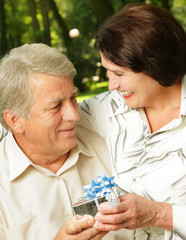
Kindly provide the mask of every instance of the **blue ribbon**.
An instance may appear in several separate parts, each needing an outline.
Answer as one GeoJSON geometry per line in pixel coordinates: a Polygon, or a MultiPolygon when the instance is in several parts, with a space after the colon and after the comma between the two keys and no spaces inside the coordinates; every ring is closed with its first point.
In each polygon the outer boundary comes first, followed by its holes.
{"type": "Polygon", "coordinates": [[[108,177],[107,178],[105,174],[104,176],[98,176],[92,180],[90,184],[88,185],[83,186],[84,191],[85,193],[83,197],[87,199],[87,200],[91,200],[97,198],[106,196],[110,193],[112,192],[112,187],[118,186],[117,184],[113,182],[114,176],[108,177]]]}

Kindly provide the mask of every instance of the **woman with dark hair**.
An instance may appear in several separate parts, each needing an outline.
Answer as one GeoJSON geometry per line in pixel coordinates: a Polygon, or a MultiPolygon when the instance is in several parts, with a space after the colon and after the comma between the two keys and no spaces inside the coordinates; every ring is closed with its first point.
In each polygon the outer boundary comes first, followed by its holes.
{"type": "Polygon", "coordinates": [[[99,30],[96,36],[95,48],[100,51],[102,66],[107,70],[110,91],[84,101],[81,105],[81,119],[79,124],[87,127],[103,136],[110,150],[110,155],[116,182],[125,194],[121,195],[119,204],[115,209],[106,203],[101,204],[99,210],[102,214],[97,214],[95,228],[105,231],[116,230],[121,228],[134,229],[134,239],[165,239],[186,239],[186,80],[184,76],[186,72],[186,34],[180,23],[166,9],[150,5],[144,5],[127,6],[104,23],[99,30]]]}

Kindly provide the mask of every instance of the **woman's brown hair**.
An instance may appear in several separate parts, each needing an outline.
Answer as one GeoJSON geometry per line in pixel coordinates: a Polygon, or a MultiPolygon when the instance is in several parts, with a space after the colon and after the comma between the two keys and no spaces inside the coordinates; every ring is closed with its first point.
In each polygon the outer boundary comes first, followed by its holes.
{"type": "Polygon", "coordinates": [[[130,68],[133,71],[137,73],[142,72],[148,75],[158,82],[163,86],[170,86],[179,81],[181,81],[186,72],[186,33],[181,25],[173,16],[169,11],[159,7],[150,5],[143,4],[133,6],[131,5],[127,6],[107,20],[100,28],[97,33],[96,36],[95,48],[100,51],[110,61],[117,65],[130,68]]]}

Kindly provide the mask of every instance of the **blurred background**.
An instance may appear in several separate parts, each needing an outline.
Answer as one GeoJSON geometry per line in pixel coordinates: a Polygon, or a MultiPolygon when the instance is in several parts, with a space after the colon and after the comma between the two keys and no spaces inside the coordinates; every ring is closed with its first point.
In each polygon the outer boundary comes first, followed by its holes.
{"type": "Polygon", "coordinates": [[[186,0],[101,0],[0,0],[0,55],[1,57],[10,49],[21,45],[27,43],[42,42],[59,49],[74,63],[78,73],[74,80],[74,84],[78,87],[80,97],[85,98],[92,96],[107,89],[107,77],[104,70],[101,66],[99,54],[94,48],[94,36],[97,29],[104,20],[127,4],[140,2],[160,6],[165,8],[172,12],[174,16],[178,19],[186,30],[186,0]]]}

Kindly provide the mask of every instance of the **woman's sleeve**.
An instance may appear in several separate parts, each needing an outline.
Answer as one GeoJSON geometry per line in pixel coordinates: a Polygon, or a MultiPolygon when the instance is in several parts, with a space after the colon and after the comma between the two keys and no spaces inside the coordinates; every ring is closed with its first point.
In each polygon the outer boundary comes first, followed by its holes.
{"type": "Polygon", "coordinates": [[[186,204],[182,205],[178,204],[173,204],[173,239],[186,239],[186,204]]]}
{"type": "Polygon", "coordinates": [[[107,123],[106,119],[108,118],[107,105],[105,101],[103,99],[103,94],[93,97],[80,103],[79,102],[80,109],[80,113],[81,117],[78,123],[78,125],[88,129],[101,135],[103,135],[103,133],[107,123]]]}
{"type": "Polygon", "coordinates": [[[6,240],[4,229],[2,223],[0,219],[0,240],[6,240]]]}

